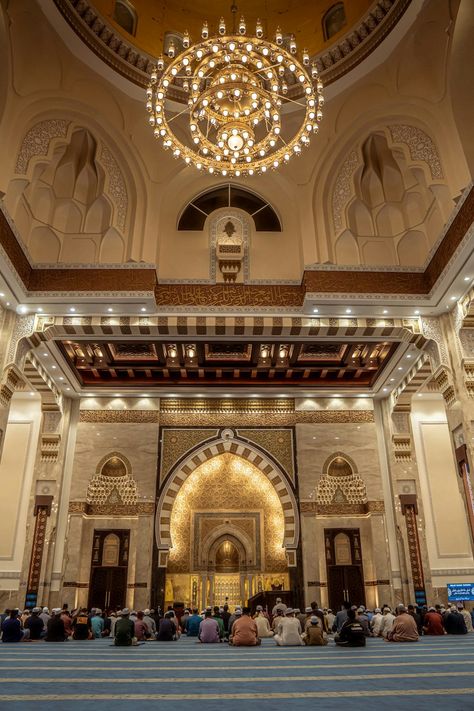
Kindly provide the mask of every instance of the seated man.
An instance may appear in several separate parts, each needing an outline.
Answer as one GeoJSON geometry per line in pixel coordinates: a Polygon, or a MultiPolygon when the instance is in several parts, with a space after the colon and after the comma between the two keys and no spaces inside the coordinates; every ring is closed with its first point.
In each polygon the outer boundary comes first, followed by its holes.
{"type": "Polygon", "coordinates": [[[310,619],[310,622],[309,626],[306,626],[306,630],[303,636],[304,643],[309,646],[324,646],[328,644],[327,638],[324,635],[323,631],[321,627],[319,618],[313,615],[310,619]]]}
{"type": "Polygon", "coordinates": [[[423,631],[425,635],[444,635],[445,633],[443,622],[443,619],[440,613],[436,611],[435,607],[430,607],[424,617],[423,624],[423,631]]]}
{"type": "Polygon", "coordinates": [[[134,635],[137,639],[137,641],[145,641],[150,637],[150,633],[147,625],[144,620],[144,611],[137,611],[137,618],[134,623],[134,627],[135,633],[134,635]]]}
{"type": "Polygon", "coordinates": [[[264,614],[263,608],[260,604],[256,609],[257,611],[254,619],[257,626],[258,633],[258,637],[261,638],[272,637],[273,635],[268,619],[264,614]]]}
{"type": "Polygon", "coordinates": [[[25,621],[24,625],[25,629],[29,629],[30,633],[30,640],[33,641],[41,640],[44,635],[44,625],[43,621],[39,616],[42,608],[36,607],[33,608],[31,616],[25,621]]]}
{"type": "Polygon", "coordinates": [[[19,616],[19,610],[15,609],[10,611],[9,616],[5,618],[1,626],[2,636],[2,642],[7,643],[14,643],[22,641],[24,639],[28,639],[30,631],[21,629],[21,624],[19,616]]]}
{"type": "Polygon", "coordinates": [[[61,608],[54,608],[52,611],[52,615],[47,624],[47,631],[45,639],[46,642],[63,642],[67,640],[67,635],[65,629],[64,623],[61,617],[61,608]]]}
{"type": "Polygon", "coordinates": [[[363,627],[356,619],[356,611],[352,608],[347,610],[347,619],[343,624],[339,633],[335,634],[335,642],[337,646],[358,647],[366,646],[366,638],[363,627]]]}
{"type": "Polygon", "coordinates": [[[212,611],[206,608],[204,619],[200,622],[198,638],[201,643],[216,643],[220,641],[220,630],[219,625],[215,617],[212,616],[212,611]]]}
{"type": "Polygon", "coordinates": [[[389,632],[387,638],[388,641],[397,642],[416,642],[419,638],[417,627],[415,619],[408,613],[407,608],[403,605],[398,605],[396,610],[397,614],[393,623],[392,628],[389,632]]]}
{"type": "Polygon", "coordinates": [[[447,634],[459,635],[462,634],[467,634],[468,631],[466,625],[463,615],[458,611],[456,607],[452,606],[449,612],[445,615],[444,620],[444,626],[447,634]]]}
{"type": "Polygon", "coordinates": [[[174,621],[174,615],[173,611],[168,611],[163,618],[159,621],[159,629],[156,637],[157,641],[175,641],[177,638],[177,629],[176,625],[174,621]]]}
{"type": "Polygon", "coordinates": [[[232,636],[228,642],[234,646],[253,646],[260,645],[261,641],[258,636],[258,631],[256,623],[250,616],[250,607],[243,607],[241,616],[236,618],[232,626],[232,636]]]}
{"type": "Polygon", "coordinates": [[[130,646],[136,643],[134,622],[130,618],[130,612],[128,608],[124,608],[120,613],[120,617],[116,622],[114,631],[115,635],[114,644],[117,646],[130,646]]]}
{"type": "Polygon", "coordinates": [[[301,626],[299,620],[295,617],[293,608],[287,608],[284,616],[276,627],[276,633],[274,637],[275,641],[278,646],[302,646],[304,643],[301,634],[301,626]]]}
{"type": "Polygon", "coordinates": [[[73,634],[73,640],[84,640],[93,639],[91,628],[91,623],[86,608],[82,608],[78,614],[74,617],[72,622],[73,634]]]}
{"type": "Polygon", "coordinates": [[[187,619],[185,623],[184,629],[187,636],[192,637],[197,637],[199,634],[199,628],[203,618],[198,614],[198,609],[193,607],[192,614],[187,619]]]}

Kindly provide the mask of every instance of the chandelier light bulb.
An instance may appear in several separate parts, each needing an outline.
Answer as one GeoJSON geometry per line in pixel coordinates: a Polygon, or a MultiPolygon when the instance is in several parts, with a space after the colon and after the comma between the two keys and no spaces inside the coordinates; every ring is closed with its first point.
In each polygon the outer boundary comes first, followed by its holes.
{"type": "Polygon", "coordinates": [[[169,42],[166,58],[160,56],[151,71],[149,84],[146,90],[145,106],[154,136],[162,138],[163,147],[172,151],[174,156],[207,173],[234,176],[259,174],[279,167],[309,144],[309,135],[316,134],[322,115],[322,85],[315,64],[311,64],[307,48],[298,56],[295,35],[284,41],[282,31],[278,28],[273,42],[264,38],[262,22],[258,20],[254,36],[247,36],[246,20],[241,16],[235,33],[229,36],[223,17],[218,21],[215,35],[210,34],[208,22],[203,23],[200,40],[192,43],[187,30],[183,35],[182,52],[178,51],[173,40],[169,42]],[[177,102],[184,105],[183,111],[176,107],[177,102]]]}

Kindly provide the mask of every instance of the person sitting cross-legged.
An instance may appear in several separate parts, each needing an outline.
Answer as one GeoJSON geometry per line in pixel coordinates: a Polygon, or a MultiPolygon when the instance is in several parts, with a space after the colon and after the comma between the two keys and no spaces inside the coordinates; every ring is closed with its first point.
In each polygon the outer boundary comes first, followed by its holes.
{"type": "Polygon", "coordinates": [[[243,607],[241,616],[236,618],[232,626],[231,635],[232,635],[228,642],[234,646],[253,646],[260,645],[261,641],[258,636],[258,631],[256,623],[250,616],[250,607],[243,607]]]}
{"type": "Polygon", "coordinates": [[[114,629],[115,637],[114,642],[115,646],[131,646],[136,643],[134,622],[130,618],[130,611],[128,608],[124,608],[120,613],[120,617],[117,621],[114,629]]]}
{"type": "Polygon", "coordinates": [[[392,627],[387,636],[387,640],[393,642],[418,642],[419,636],[415,619],[408,613],[407,608],[403,605],[398,605],[396,609],[397,615],[393,623],[392,627]]]}
{"type": "Polygon", "coordinates": [[[272,637],[273,635],[268,619],[264,614],[262,605],[258,605],[256,609],[256,614],[254,618],[255,622],[257,626],[258,633],[258,637],[261,638],[272,637]]]}
{"type": "Polygon", "coordinates": [[[61,617],[61,608],[54,608],[52,611],[52,615],[47,624],[47,631],[45,639],[46,642],[62,642],[67,641],[68,637],[65,628],[64,623],[61,617]]]}
{"type": "Polygon", "coordinates": [[[363,627],[356,619],[356,611],[352,608],[347,610],[347,618],[343,624],[339,633],[336,634],[334,640],[337,646],[358,647],[366,646],[366,638],[363,627]]]}
{"type": "Polygon", "coordinates": [[[305,627],[306,630],[302,637],[303,637],[304,643],[309,646],[324,646],[328,644],[327,638],[325,636],[321,626],[319,618],[314,615],[310,617],[310,624],[305,627]]]}
{"type": "Polygon", "coordinates": [[[301,634],[301,626],[299,620],[295,617],[293,608],[287,608],[284,615],[276,628],[276,632],[274,639],[278,646],[302,646],[304,643],[301,634]]]}
{"type": "Polygon", "coordinates": [[[201,622],[199,628],[199,641],[202,643],[216,643],[220,641],[220,628],[216,618],[212,616],[212,612],[210,609],[206,609],[204,618],[201,622]]]}

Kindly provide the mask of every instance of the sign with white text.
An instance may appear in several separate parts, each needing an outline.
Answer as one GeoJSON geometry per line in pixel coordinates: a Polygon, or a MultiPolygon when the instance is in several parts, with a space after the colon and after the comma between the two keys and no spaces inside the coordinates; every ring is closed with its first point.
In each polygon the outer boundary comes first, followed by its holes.
{"type": "Polygon", "coordinates": [[[457,601],[474,601],[474,583],[465,583],[463,584],[447,584],[448,600],[452,602],[457,601]]]}

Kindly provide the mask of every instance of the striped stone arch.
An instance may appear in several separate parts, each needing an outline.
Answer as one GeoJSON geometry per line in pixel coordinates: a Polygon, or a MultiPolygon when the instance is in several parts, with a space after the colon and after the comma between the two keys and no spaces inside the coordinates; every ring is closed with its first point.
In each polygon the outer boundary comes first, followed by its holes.
{"type": "Polygon", "coordinates": [[[283,544],[287,552],[297,549],[299,538],[299,520],[297,503],[290,484],[283,470],[260,449],[254,445],[240,440],[236,437],[232,436],[228,439],[229,430],[225,430],[222,437],[211,442],[200,445],[191,452],[184,461],[180,462],[171,472],[159,499],[156,516],[156,532],[157,546],[160,552],[160,565],[166,565],[167,559],[166,553],[171,548],[170,519],[173,506],[177,495],[181,487],[188,477],[202,464],[221,454],[228,453],[233,454],[246,460],[258,468],[267,478],[273,486],[280,499],[284,515],[285,528],[283,544]]]}

